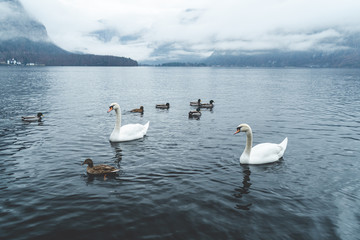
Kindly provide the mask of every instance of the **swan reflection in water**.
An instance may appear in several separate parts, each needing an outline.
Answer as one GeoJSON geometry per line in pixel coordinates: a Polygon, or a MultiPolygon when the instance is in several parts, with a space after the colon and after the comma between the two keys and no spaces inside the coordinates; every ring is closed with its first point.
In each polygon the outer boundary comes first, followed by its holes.
{"type": "Polygon", "coordinates": [[[114,155],[115,154],[113,158],[114,158],[114,162],[116,163],[118,168],[120,168],[120,163],[122,159],[123,154],[122,153],[122,149],[120,148],[120,144],[115,142],[110,142],[110,144],[114,151],[114,155]]]}
{"type": "MultiPolygon", "coordinates": [[[[243,171],[244,175],[242,183],[242,186],[238,188],[235,188],[235,191],[234,196],[239,199],[242,199],[245,195],[249,194],[250,190],[250,186],[252,185],[250,181],[250,176],[251,172],[249,166],[243,166],[243,171]]],[[[250,210],[250,205],[251,207],[252,203],[247,203],[245,204],[236,204],[236,206],[235,208],[243,210],[250,210]]]]}

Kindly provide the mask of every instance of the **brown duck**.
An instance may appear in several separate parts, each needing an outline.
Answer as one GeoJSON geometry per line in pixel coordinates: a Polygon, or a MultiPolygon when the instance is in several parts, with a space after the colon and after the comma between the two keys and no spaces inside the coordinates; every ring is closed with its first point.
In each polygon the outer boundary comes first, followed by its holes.
{"type": "Polygon", "coordinates": [[[144,113],[144,107],[142,106],[141,105],[139,109],[134,109],[129,112],[140,113],[144,113]]]}
{"type": "Polygon", "coordinates": [[[93,161],[89,158],[82,163],[82,165],[87,164],[87,173],[93,175],[99,175],[114,174],[119,171],[120,171],[120,169],[116,169],[115,167],[103,164],[98,165],[94,166],[93,163],[93,161]]]}

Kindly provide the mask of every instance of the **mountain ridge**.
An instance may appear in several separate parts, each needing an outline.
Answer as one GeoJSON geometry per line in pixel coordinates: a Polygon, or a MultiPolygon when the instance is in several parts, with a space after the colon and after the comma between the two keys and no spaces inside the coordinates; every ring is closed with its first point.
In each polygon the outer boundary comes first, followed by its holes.
{"type": "Polygon", "coordinates": [[[104,55],[84,54],[72,53],[59,47],[52,42],[47,33],[45,26],[30,16],[26,11],[18,0],[0,0],[0,63],[5,64],[11,59],[15,59],[23,64],[32,63],[50,66],[138,66],[138,62],[130,58],[104,55]]]}
{"type": "Polygon", "coordinates": [[[203,61],[206,65],[217,66],[226,66],[249,67],[319,67],[348,68],[360,68],[360,49],[349,49],[347,50],[340,50],[331,52],[317,51],[284,51],[276,50],[260,52],[244,52],[240,53],[236,52],[215,52],[209,57],[203,61]]]}
{"type": "MultiPolygon", "coordinates": [[[[161,55],[162,57],[155,61],[144,61],[144,65],[177,66],[208,66],[261,67],[324,67],[347,68],[360,68],[360,33],[349,33],[343,30],[334,28],[333,31],[337,33],[336,37],[325,38],[320,41],[322,49],[313,49],[300,51],[280,50],[277,49],[252,51],[226,50],[220,51],[215,49],[209,57],[201,58],[191,54],[167,61],[172,44],[166,44],[152,53],[154,56],[161,55]]],[[[30,63],[41,64],[51,66],[138,66],[138,62],[130,58],[105,55],[107,56],[79,53],[75,53],[67,51],[54,44],[48,36],[45,26],[27,13],[19,0],[0,0],[0,64],[6,64],[8,60],[15,59],[23,64],[30,63]]],[[[104,42],[108,42],[115,33],[110,31],[97,31],[91,33],[104,42]]],[[[319,30],[319,32],[325,32],[324,28],[319,30]]],[[[129,39],[124,37],[123,41],[125,42],[129,39]]]]}

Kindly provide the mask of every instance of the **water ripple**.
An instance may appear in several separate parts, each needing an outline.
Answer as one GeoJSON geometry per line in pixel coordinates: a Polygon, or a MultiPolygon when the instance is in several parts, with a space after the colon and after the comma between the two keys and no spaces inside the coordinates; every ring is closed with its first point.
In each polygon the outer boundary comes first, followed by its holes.
{"type": "Polygon", "coordinates": [[[105,235],[111,239],[141,239],[148,238],[201,239],[277,239],[352,239],[359,234],[359,214],[355,211],[360,203],[358,148],[360,128],[359,70],[329,69],[251,69],[217,68],[55,68],[5,68],[0,71],[0,79],[3,89],[0,104],[3,110],[0,114],[0,215],[1,237],[8,239],[50,239],[56,236],[72,239],[100,239],[105,235]],[[277,163],[261,166],[240,166],[239,158],[245,146],[245,134],[233,135],[238,125],[244,121],[253,127],[254,144],[265,142],[279,142],[287,135],[289,143],[283,159],[277,163]],[[145,139],[123,143],[109,143],[109,137],[115,122],[115,114],[106,112],[111,102],[121,103],[123,123],[151,123],[145,139]],[[117,175],[104,178],[86,175],[86,166],[80,166],[85,158],[92,158],[95,164],[103,163],[115,166],[121,170],[117,175]],[[200,98],[204,101],[215,100],[214,111],[203,111],[200,120],[189,120],[187,114],[191,109],[189,102],[200,98]],[[46,113],[43,123],[22,123],[20,116],[39,112],[46,113]],[[129,113],[129,109],[144,105],[145,112],[142,116],[129,113]],[[156,110],[155,104],[170,102],[171,108],[165,111],[156,110]]]}

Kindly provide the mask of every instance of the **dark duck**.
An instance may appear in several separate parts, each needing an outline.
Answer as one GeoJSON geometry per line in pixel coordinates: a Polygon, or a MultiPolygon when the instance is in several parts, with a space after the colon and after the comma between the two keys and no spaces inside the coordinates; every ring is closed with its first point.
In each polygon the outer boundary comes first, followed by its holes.
{"type": "Polygon", "coordinates": [[[200,108],[197,108],[196,111],[190,111],[188,114],[189,118],[200,118],[201,115],[200,108]]]}
{"type": "Polygon", "coordinates": [[[168,103],[164,104],[158,104],[157,103],[156,108],[163,109],[169,109],[170,108],[170,104],[168,103]]]}
{"type": "Polygon", "coordinates": [[[214,103],[216,103],[212,100],[211,99],[209,103],[200,104],[200,108],[213,108],[214,107],[214,103]]]}
{"type": "Polygon", "coordinates": [[[190,102],[190,106],[200,106],[201,104],[201,99],[197,99],[199,100],[195,102],[190,102]]]}
{"type": "Polygon", "coordinates": [[[22,118],[22,121],[31,122],[41,122],[41,121],[44,116],[40,111],[39,113],[36,114],[38,115],[32,116],[24,116],[20,117],[22,118]]]}

